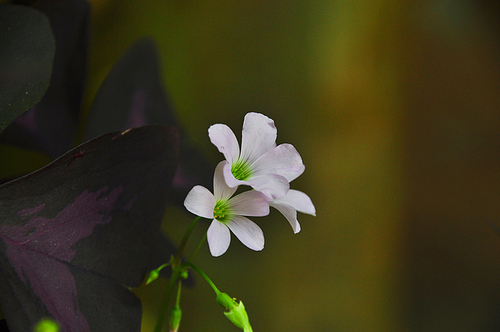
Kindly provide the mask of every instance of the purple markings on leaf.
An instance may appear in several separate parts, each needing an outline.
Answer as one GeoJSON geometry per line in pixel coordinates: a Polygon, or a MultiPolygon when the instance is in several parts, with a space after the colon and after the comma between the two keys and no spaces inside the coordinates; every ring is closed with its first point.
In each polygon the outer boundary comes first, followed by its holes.
{"type": "Polygon", "coordinates": [[[17,215],[21,217],[25,217],[30,215],[35,214],[40,211],[45,207],[45,203],[42,204],[33,208],[24,209],[17,212],[17,215]]]}
{"type": "Polygon", "coordinates": [[[79,308],[75,280],[68,267],[75,254],[74,245],[80,240],[91,235],[95,226],[110,223],[111,217],[105,218],[104,214],[109,213],[112,209],[119,195],[122,191],[121,187],[110,190],[106,187],[93,193],[85,190],[72,203],[67,206],[52,219],[36,215],[45,208],[45,203],[33,208],[21,210],[17,214],[26,219],[31,218],[24,225],[0,225],[0,237],[5,241],[8,258],[22,282],[31,287],[40,298],[49,312],[61,325],[62,331],[89,331],[88,323],[79,308]],[[57,298],[49,295],[51,294],[58,294],[57,298]]]}

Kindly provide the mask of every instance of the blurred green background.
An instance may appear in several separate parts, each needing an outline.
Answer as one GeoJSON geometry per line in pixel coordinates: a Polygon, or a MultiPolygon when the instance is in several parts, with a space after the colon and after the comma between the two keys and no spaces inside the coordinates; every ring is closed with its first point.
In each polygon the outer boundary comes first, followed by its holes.
{"type": "MultiPolygon", "coordinates": [[[[214,163],[223,158],[208,140],[207,129],[213,123],[226,123],[239,135],[245,112],[258,111],[274,119],[278,130],[278,143],[292,143],[301,154],[307,170],[292,186],[309,194],[316,206],[318,216],[299,215],[302,231],[295,236],[285,218],[275,211],[267,218],[254,218],[264,230],[267,245],[261,253],[246,249],[234,236],[229,252],[218,258],[211,257],[205,245],[195,261],[223,291],[244,301],[255,331],[500,331],[500,238],[488,222],[500,224],[500,7],[495,1],[436,0],[430,1],[361,0],[317,1],[282,0],[262,1],[93,0],[93,21],[87,106],[114,62],[139,37],[152,36],[159,45],[166,88],[189,135],[214,163]]],[[[181,331],[237,331],[215,302],[214,293],[198,275],[196,288],[183,290],[181,331]]],[[[161,280],[136,290],[144,304],[143,331],[152,331],[166,282],[161,280]]],[[[166,212],[164,230],[178,243],[193,217],[173,207],[166,212]]],[[[201,223],[194,232],[191,250],[209,225],[201,223]]]]}

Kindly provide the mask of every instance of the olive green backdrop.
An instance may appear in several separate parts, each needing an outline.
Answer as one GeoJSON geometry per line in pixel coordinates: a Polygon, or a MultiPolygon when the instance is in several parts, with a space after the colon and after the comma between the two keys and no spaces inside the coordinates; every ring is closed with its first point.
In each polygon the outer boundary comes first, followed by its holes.
{"type": "MultiPolygon", "coordinates": [[[[258,219],[267,239],[263,252],[252,252],[234,238],[228,253],[218,258],[211,257],[205,245],[195,260],[222,290],[244,301],[255,331],[499,331],[500,325],[500,238],[487,221],[500,225],[500,35],[498,31],[499,7],[492,1],[397,1],[393,0],[323,1],[275,0],[260,1],[94,0],[93,5],[93,33],[87,106],[111,66],[136,38],[147,35],[158,41],[166,86],[187,132],[213,162],[223,159],[206,136],[209,125],[220,122],[228,124],[239,135],[244,114],[250,110],[263,113],[274,119],[278,129],[278,143],[292,142],[302,155],[307,170],[292,186],[309,194],[317,208],[317,217],[299,215],[302,231],[295,236],[286,220],[275,210],[270,217],[258,219]]],[[[238,331],[223,315],[209,286],[197,276],[197,287],[183,291],[181,331],[238,331]]],[[[144,302],[144,331],[151,331],[166,282],[159,281],[136,290],[144,302]]],[[[166,213],[164,229],[178,242],[193,216],[171,207],[166,213]]],[[[201,223],[194,232],[191,250],[206,230],[208,223],[201,223]]]]}

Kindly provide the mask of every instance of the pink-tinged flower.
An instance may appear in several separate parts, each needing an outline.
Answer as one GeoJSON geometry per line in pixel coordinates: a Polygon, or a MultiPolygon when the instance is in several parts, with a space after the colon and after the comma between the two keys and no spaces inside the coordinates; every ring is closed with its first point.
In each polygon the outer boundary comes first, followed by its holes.
{"type": "Polygon", "coordinates": [[[223,161],[217,165],[214,176],[214,194],[204,187],[200,186],[195,186],[188,194],[184,202],[184,204],[187,210],[201,217],[213,220],[207,232],[207,238],[211,254],[216,257],[225,253],[229,246],[231,237],[229,232],[232,231],[241,242],[250,249],[258,251],[262,250],[264,246],[264,238],[262,230],[254,222],[243,216],[265,216],[269,214],[269,205],[263,195],[256,191],[247,191],[233,197],[230,197],[236,192],[236,187],[231,188],[226,184],[223,174],[223,168],[226,162],[223,161]]]}
{"type": "Polygon", "coordinates": [[[211,141],[225,157],[227,161],[224,165],[223,172],[226,184],[233,189],[239,185],[248,185],[262,193],[271,200],[285,196],[289,189],[289,182],[303,172],[305,168],[299,154],[292,144],[283,144],[276,146],[277,131],[273,120],[264,115],[257,113],[247,113],[243,122],[241,152],[236,136],[228,126],[223,124],[212,125],[209,129],[209,136],[211,141]]]}
{"type": "Polygon", "coordinates": [[[299,232],[301,228],[299,223],[297,219],[297,212],[300,212],[315,216],[316,212],[314,205],[309,197],[305,193],[296,190],[290,189],[287,194],[283,197],[270,202],[269,201],[269,205],[275,208],[282,213],[289,222],[295,234],[299,232]]]}

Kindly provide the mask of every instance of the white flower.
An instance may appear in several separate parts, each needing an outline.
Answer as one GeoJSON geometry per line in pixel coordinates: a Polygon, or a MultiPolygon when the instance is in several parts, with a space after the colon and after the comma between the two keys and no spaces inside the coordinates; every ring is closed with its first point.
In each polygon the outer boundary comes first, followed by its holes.
{"type": "Polygon", "coordinates": [[[207,232],[207,238],[211,254],[216,257],[225,253],[229,246],[231,237],[229,232],[232,231],[241,242],[249,248],[258,251],[263,249],[264,245],[264,238],[262,230],[254,222],[243,216],[265,216],[269,214],[269,205],[263,195],[256,191],[250,191],[244,192],[231,198],[237,187],[231,188],[224,182],[223,167],[227,163],[223,161],[217,165],[214,176],[214,194],[204,187],[200,186],[195,186],[188,194],[184,202],[184,204],[187,210],[199,216],[213,220],[207,232]]]}
{"type": "Polygon", "coordinates": [[[270,202],[269,201],[270,206],[275,208],[282,213],[289,222],[295,234],[299,232],[301,228],[299,223],[297,219],[297,211],[315,216],[316,212],[315,208],[310,198],[305,193],[296,190],[290,189],[287,194],[283,197],[270,202]]]}
{"type": "Polygon", "coordinates": [[[243,122],[241,152],[235,134],[227,125],[221,124],[212,125],[209,129],[209,136],[211,141],[225,157],[227,161],[223,167],[224,178],[229,187],[234,188],[240,185],[248,185],[262,193],[271,200],[285,196],[289,189],[289,182],[303,172],[305,168],[299,154],[291,144],[283,144],[276,146],[277,129],[274,125],[274,121],[266,116],[258,113],[247,113],[243,122]]]}

